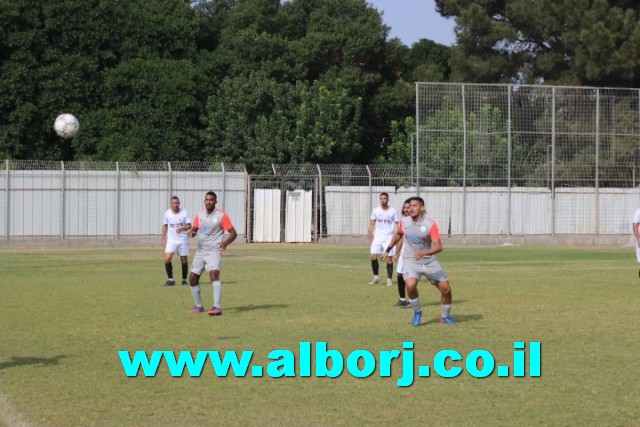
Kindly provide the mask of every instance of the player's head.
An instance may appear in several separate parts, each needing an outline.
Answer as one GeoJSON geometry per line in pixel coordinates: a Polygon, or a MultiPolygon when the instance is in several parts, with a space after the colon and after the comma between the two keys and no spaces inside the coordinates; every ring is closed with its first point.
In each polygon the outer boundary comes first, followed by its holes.
{"type": "Polygon", "coordinates": [[[408,216],[410,215],[409,210],[410,203],[410,199],[408,199],[403,202],[402,212],[402,216],[408,216]]]}
{"type": "Polygon", "coordinates": [[[205,207],[208,212],[212,212],[214,209],[217,202],[217,194],[212,191],[210,191],[206,193],[204,201],[205,207]]]}
{"type": "Polygon", "coordinates": [[[386,208],[388,205],[389,200],[389,196],[388,193],[384,192],[382,192],[379,197],[380,203],[383,208],[386,208]]]}
{"type": "Polygon", "coordinates": [[[424,201],[421,197],[412,197],[408,199],[409,203],[409,212],[410,216],[414,219],[418,219],[425,211],[424,201]]]}
{"type": "Polygon", "coordinates": [[[173,196],[170,201],[170,205],[173,212],[178,213],[180,209],[180,201],[178,197],[177,196],[173,196]]]}

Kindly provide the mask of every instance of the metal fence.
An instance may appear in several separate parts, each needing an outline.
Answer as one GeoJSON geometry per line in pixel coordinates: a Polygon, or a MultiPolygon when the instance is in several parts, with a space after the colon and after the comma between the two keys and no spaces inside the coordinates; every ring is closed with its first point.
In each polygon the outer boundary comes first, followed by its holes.
{"type": "Polygon", "coordinates": [[[190,214],[202,208],[204,192],[212,190],[218,193],[218,206],[229,213],[238,232],[249,241],[315,241],[334,236],[364,236],[372,207],[376,206],[380,192],[389,192],[391,205],[399,209],[404,199],[417,194],[426,200],[429,215],[437,221],[444,235],[457,236],[629,235],[631,212],[640,205],[640,90],[537,86],[418,83],[416,87],[416,132],[413,139],[415,157],[409,165],[296,164],[274,165],[269,176],[250,176],[243,165],[200,162],[148,162],[144,163],[56,162],[6,160],[0,174],[0,234],[5,240],[28,238],[90,238],[159,235],[162,215],[172,195],[178,195],[190,214]]]}
{"type": "Polygon", "coordinates": [[[204,193],[213,189],[218,195],[218,206],[229,213],[239,234],[248,241],[269,242],[317,241],[330,237],[359,236],[366,234],[371,209],[378,204],[379,193],[386,192],[390,195],[390,204],[399,209],[406,198],[418,194],[425,199],[429,215],[437,221],[443,234],[449,236],[525,236],[570,235],[589,236],[630,234],[630,215],[640,203],[640,190],[635,188],[557,187],[481,186],[417,187],[411,183],[416,179],[408,165],[273,165],[273,175],[251,177],[241,165],[197,163],[126,163],[40,162],[7,160],[0,176],[0,231],[5,240],[13,239],[146,237],[159,235],[162,217],[172,195],[178,195],[183,205],[192,215],[203,206],[204,193]]]}

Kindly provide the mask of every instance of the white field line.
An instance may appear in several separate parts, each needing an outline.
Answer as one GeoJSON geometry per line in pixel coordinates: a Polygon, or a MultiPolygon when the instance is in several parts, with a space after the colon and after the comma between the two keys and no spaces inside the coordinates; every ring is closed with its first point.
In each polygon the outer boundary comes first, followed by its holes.
{"type": "Polygon", "coordinates": [[[271,261],[286,263],[292,263],[308,265],[313,265],[328,266],[347,269],[361,269],[366,268],[366,262],[362,265],[357,266],[318,262],[306,261],[302,261],[296,260],[275,258],[259,256],[244,256],[243,258],[257,259],[271,261]]]}
{"type": "Polygon", "coordinates": [[[0,425],[4,426],[13,427],[29,427],[30,425],[22,419],[22,417],[16,411],[14,406],[9,399],[5,396],[0,394],[0,425]]]}

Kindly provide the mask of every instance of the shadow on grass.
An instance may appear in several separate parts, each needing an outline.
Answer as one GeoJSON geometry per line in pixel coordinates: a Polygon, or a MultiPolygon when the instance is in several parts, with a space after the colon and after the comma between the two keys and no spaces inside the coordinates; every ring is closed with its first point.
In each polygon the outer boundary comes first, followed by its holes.
{"type": "MultiPolygon", "coordinates": [[[[479,314],[457,315],[452,313],[451,317],[455,320],[457,324],[469,322],[475,322],[479,321],[483,319],[483,315],[479,314]]],[[[434,318],[422,323],[421,325],[432,324],[439,324],[439,318],[434,318]]],[[[456,326],[454,325],[448,325],[451,326],[456,326]]]]}
{"type": "Polygon", "coordinates": [[[267,304],[257,305],[249,304],[251,305],[237,307],[233,307],[226,309],[226,311],[245,312],[257,310],[267,310],[285,308],[289,306],[285,304],[267,304]]]}
{"type": "Polygon", "coordinates": [[[59,364],[61,359],[62,359],[68,356],[60,355],[49,358],[29,357],[12,357],[10,361],[0,363],[0,370],[16,367],[22,366],[33,365],[54,366],[59,364]]]}

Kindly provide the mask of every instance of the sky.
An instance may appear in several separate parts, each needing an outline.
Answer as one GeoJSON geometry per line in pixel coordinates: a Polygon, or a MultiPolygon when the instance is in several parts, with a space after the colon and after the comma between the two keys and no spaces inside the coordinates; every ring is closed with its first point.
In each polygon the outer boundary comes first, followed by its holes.
{"type": "Polygon", "coordinates": [[[455,45],[455,35],[453,29],[455,25],[454,18],[446,19],[436,12],[434,0],[366,0],[376,9],[383,13],[382,18],[385,25],[391,27],[389,38],[397,37],[408,47],[421,39],[428,39],[449,46],[455,45]]]}

